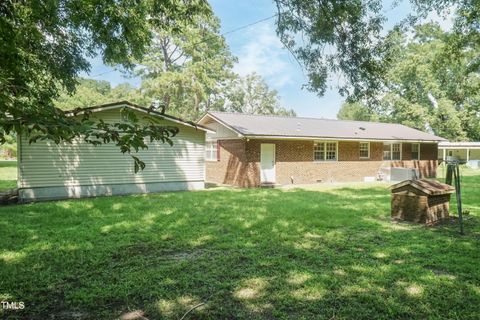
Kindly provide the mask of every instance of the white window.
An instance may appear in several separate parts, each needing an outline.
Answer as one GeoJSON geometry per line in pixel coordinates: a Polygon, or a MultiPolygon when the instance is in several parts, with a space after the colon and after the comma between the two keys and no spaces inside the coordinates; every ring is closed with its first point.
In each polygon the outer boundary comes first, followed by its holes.
{"type": "Polygon", "coordinates": [[[209,161],[217,161],[218,159],[218,154],[217,141],[206,141],[205,150],[205,159],[209,161]]]}
{"type": "Polygon", "coordinates": [[[323,143],[315,143],[314,146],[314,160],[317,161],[324,161],[325,159],[325,144],[323,143]]]}
{"type": "Polygon", "coordinates": [[[337,152],[338,154],[337,146],[337,142],[315,142],[314,147],[314,161],[336,161],[337,159],[337,152]]]}
{"type": "Polygon", "coordinates": [[[411,156],[412,160],[420,160],[420,144],[418,143],[414,143],[416,144],[412,144],[412,151],[411,156]]]}
{"type": "Polygon", "coordinates": [[[366,159],[370,158],[370,143],[368,142],[360,142],[359,147],[359,157],[362,159],[366,159]]]}
{"type": "Polygon", "coordinates": [[[401,144],[399,143],[384,143],[383,154],[383,159],[386,160],[401,160],[401,144]]]}

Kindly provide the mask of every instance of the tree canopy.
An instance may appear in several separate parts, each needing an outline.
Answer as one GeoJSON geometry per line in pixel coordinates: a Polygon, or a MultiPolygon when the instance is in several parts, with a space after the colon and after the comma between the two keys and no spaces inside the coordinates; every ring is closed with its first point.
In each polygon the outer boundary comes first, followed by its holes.
{"type": "Polygon", "coordinates": [[[257,114],[295,115],[295,112],[280,105],[280,98],[278,92],[270,89],[262,77],[255,73],[244,76],[245,77],[238,76],[230,80],[224,90],[224,98],[216,109],[224,111],[257,114]]]}
{"type": "Polygon", "coordinates": [[[153,39],[141,60],[137,61],[132,73],[142,78],[139,90],[125,83],[112,88],[108,82],[89,79],[80,79],[74,95],[66,91],[62,92],[56,102],[56,106],[64,110],[121,100],[128,100],[135,103],[148,106],[155,102],[164,106],[167,113],[190,120],[196,120],[208,110],[220,110],[238,112],[247,112],[259,114],[290,114],[294,112],[281,107],[278,92],[270,89],[262,77],[257,74],[241,77],[233,72],[233,64],[236,60],[220,33],[220,26],[218,18],[208,15],[197,15],[192,19],[191,23],[180,32],[171,28],[153,29],[153,39]]]}
{"type": "Polygon", "coordinates": [[[179,32],[173,29],[154,29],[154,37],[143,59],[138,62],[136,73],[142,77],[141,91],[144,95],[159,100],[159,103],[166,107],[167,112],[187,118],[195,119],[203,112],[211,107],[225,82],[234,76],[232,71],[233,63],[237,60],[231,53],[224,39],[220,34],[220,24],[219,19],[211,15],[196,15],[189,25],[179,32]]]}
{"type": "MultiPolygon", "coordinates": [[[[454,24],[451,40],[446,49],[456,53],[480,44],[480,1],[464,0],[409,0],[413,12],[392,30],[384,30],[386,18],[382,0],[356,0],[334,1],[325,0],[313,1],[289,0],[275,0],[278,12],[277,25],[277,32],[284,44],[305,68],[309,79],[306,87],[322,96],[327,88],[328,80],[334,77],[340,78],[339,92],[350,100],[369,99],[374,102],[383,89],[388,72],[397,52],[389,31],[408,31],[410,27],[416,26],[431,13],[436,13],[442,16],[452,12],[454,19],[454,24]]],[[[479,60],[477,56],[475,64],[477,68],[479,60]]],[[[395,1],[394,6],[402,1],[395,1]]]]}
{"type": "MultiPolygon", "coordinates": [[[[87,116],[79,117],[69,117],[53,106],[53,100],[57,98],[61,89],[73,93],[80,71],[88,72],[90,65],[87,58],[100,54],[104,62],[111,65],[120,65],[127,69],[132,67],[135,60],[142,59],[152,39],[152,26],[160,29],[164,28],[178,32],[190,24],[196,15],[211,15],[211,8],[204,0],[102,0],[17,1],[7,0],[0,3],[0,89],[0,143],[5,143],[5,137],[13,131],[19,132],[26,131],[31,134],[30,141],[41,139],[50,139],[56,142],[69,141],[78,136],[89,142],[115,142],[123,153],[146,148],[143,137],[148,136],[154,140],[169,141],[176,131],[157,126],[149,125],[143,127],[133,121],[129,123],[95,123],[87,116]],[[128,133],[121,138],[120,133],[128,133]]],[[[136,168],[142,163],[135,161],[136,168]]]]}
{"type": "Polygon", "coordinates": [[[394,46],[396,54],[385,77],[385,88],[373,113],[371,106],[365,101],[344,104],[338,115],[339,118],[361,120],[377,119],[405,124],[423,130],[431,131],[440,136],[453,140],[480,140],[480,74],[475,64],[480,54],[479,46],[473,46],[459,51],[450,47],[457,36],[454,31],[448,32],[442,31],[439,25],[434,23],[429,23],[415,27],[413,34],[407,35],[399,31],[388,35],[394,46]]]}
{"type": "Polygon", "coordinates": [[[123,83],[113,87],[111,86],[110,82],[103,80],[86,79],[80,78],[73,94],[70,93],[64,90],[60,92],[59,97],[54,102],[56,107],[62,110],[73,110],[79,108],[91,107],[91,106],[126,100],[143,105],[149,106],[151,103],[143,104],[143,100],[141,97],[140,90],[127,83],[123,83]]]}

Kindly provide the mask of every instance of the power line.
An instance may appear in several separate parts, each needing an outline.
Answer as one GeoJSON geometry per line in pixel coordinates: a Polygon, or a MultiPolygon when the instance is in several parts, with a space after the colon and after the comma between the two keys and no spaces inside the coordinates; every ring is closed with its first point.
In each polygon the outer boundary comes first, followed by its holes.
{"type": "MultiPolygon", "coordinates": [[[[271,16],[264,18],[261,19],[245,25],[232,29],[220,34],[220,36],[224,36],[247,28],[260,23],[267,21],[276,17],[280,14],[278,13],[271,16]]],[[[104,72],[91,76],[93,78],[101,76],[112,72],[117,71],[116,69],[104,72]]],[[[207,39],[204,40],[199,42],[192,45],[193,46],[194,46],[210,41],[207,39]]]]}
{"type": "Polygon", "coordinates": [[[244,29],[257,24],[267,21],[279,15],[278,13],[273,15],[262,19],[251,23],[234,29],[228,31],[220,35],[224,36],[231,33],[244,29]]]}
{"type": "Polygon", "coordinates": [[[91,76],[93,78],[101,76],[115,71],[118,71],[114,69],[112,70],[107,71],[91,76]]]}

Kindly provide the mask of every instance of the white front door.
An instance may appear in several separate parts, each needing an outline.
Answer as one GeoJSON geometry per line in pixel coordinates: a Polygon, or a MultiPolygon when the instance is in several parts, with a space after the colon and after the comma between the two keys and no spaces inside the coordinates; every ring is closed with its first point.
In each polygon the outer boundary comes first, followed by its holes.
{"type": "Polygon", "coordinates": [[[267,182],[268,183],[275,183],[276,179],[275,172],[275,144],[261,144],[261,157],[260,161],[261,173],[260,171],[261,177],[261,182],[263,183],[267,182]]]}

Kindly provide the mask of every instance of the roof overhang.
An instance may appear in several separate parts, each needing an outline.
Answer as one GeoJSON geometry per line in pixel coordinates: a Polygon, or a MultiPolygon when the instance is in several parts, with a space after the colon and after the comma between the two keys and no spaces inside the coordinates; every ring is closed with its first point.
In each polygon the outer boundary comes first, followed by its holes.
{"type": "Polygon", "coordinates": [[[185,120],[166,114],[157,111],[150,108],[143,107],[132,103],[128,101],[121,101],[112,103],[100,105],[84,108],[77,110],[67,111],[64,113],[68,116],[72,116],[84,114],[87,112],[97,112],[120,108],[124,107],[141,112],[161,118],[163,118],[173,122],[211,133],[215,133],[215,131],[202,125],[189,121],[185,120]]]}
{"type": "Polygon", "coordinates": [[[439,146],[439,149],[452,150],[460,150],[458,149],[464,150],[469,149],[473,150],[480,149],[480,146],[461,146],[455,147],[449,146],[447,147],[443,146],[439,146]]]}
{"type": "Polygon", "coordinates": [[[480,142],[443,142],[439,144],[439,149],[450,149],[448,150],[457,149],[480,149],[480,142]]]}
{"type": "Polygon", "coordinates": [[[333,136],[329,137],[325,136],[287,136],[265,135],[244,135],[245,138],[250,139],[259,139],[292,140],[328,140],[333,141],[331,140],[342,141],[365,141],[388,142],[399,142],[422,143],[439,143],[439,140],[425,140],[411,139],[413,140],[407,139],[383,139],[362,137],[362,138],[341,137],[333,136]]]}
{"type": "Polygon", "coordinates": [[[244,135],[239,131],[213,115],[207,112],[207,113],[200,118],[197,123],[201,124],[203,122],[207,119],[210,118],[236,133],[239,137],[243,137],[244,135]]]}

